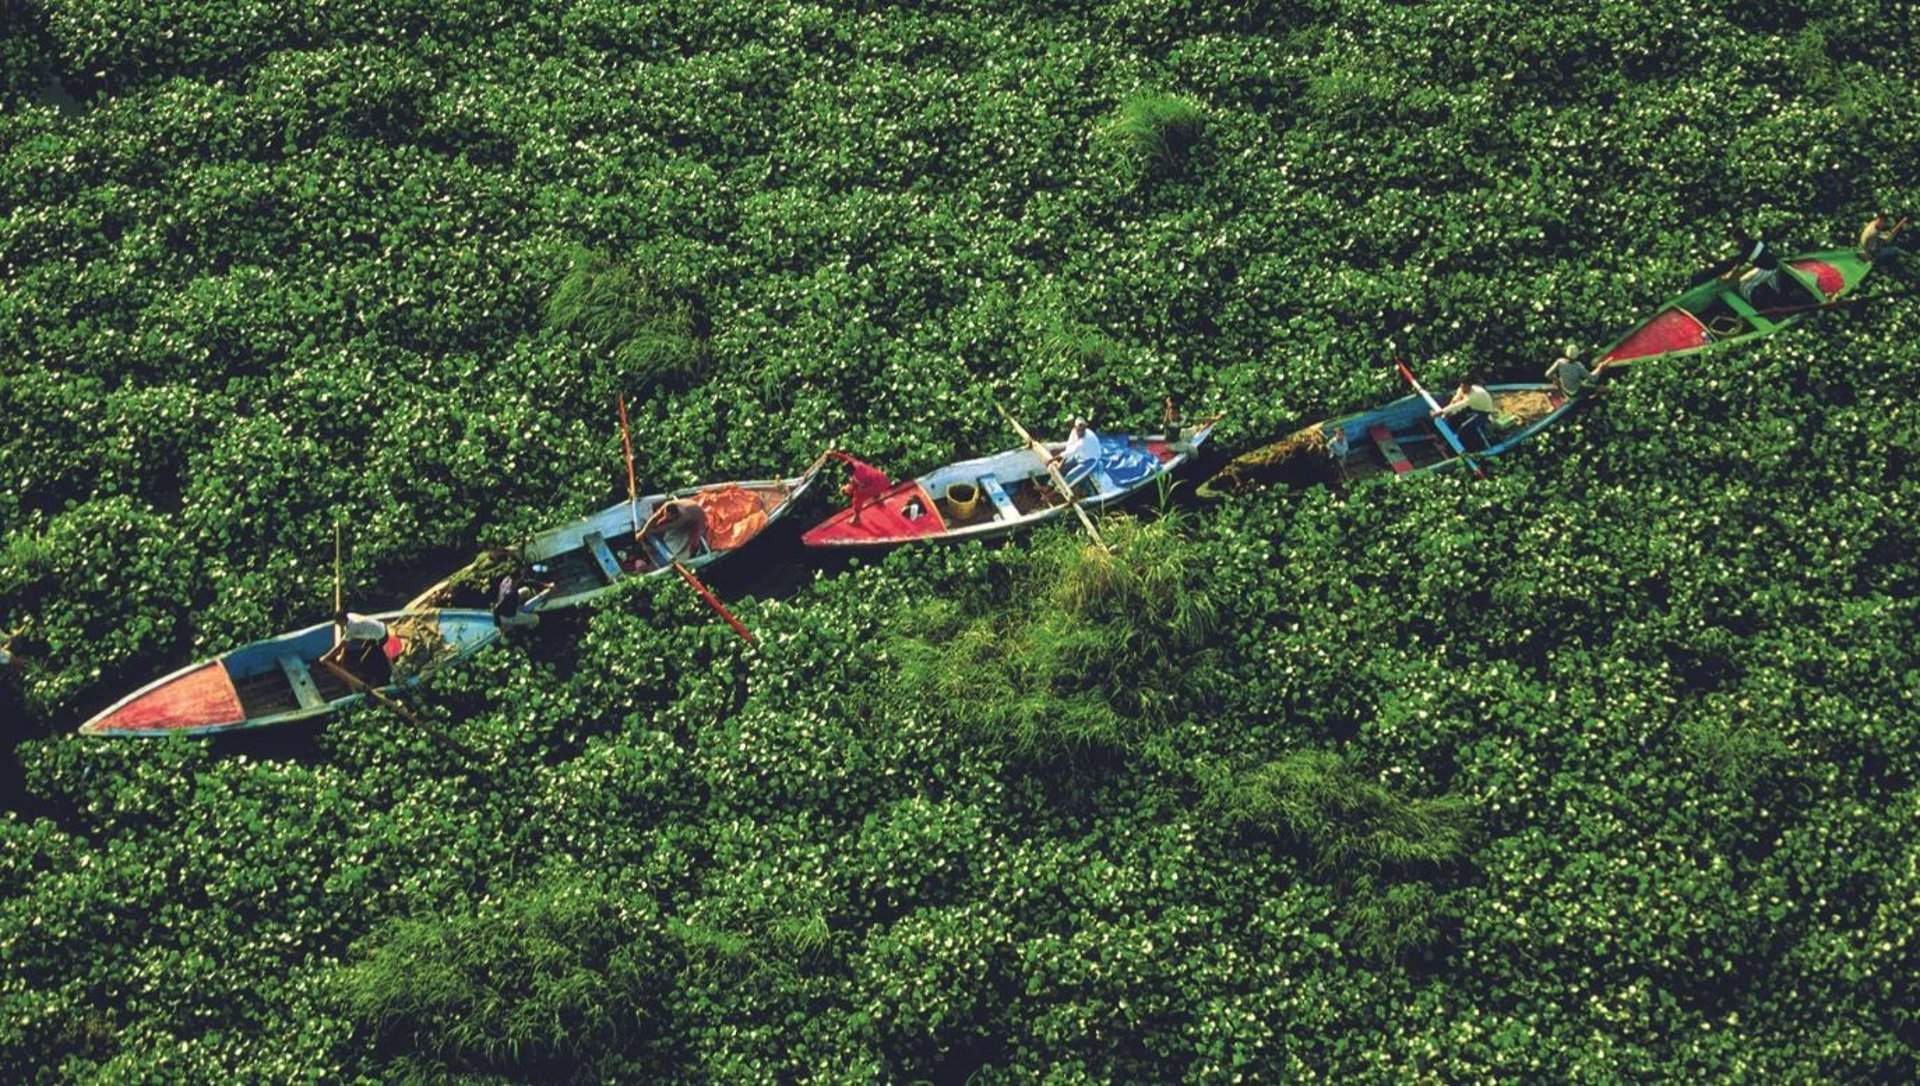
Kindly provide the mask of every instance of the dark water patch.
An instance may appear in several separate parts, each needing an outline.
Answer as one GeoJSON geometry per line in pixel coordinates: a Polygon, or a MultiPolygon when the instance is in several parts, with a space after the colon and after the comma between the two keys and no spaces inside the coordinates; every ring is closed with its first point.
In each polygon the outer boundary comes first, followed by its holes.
{"type": "Polygon", "coordinates": [[[35,89],[26,98],[31,105],[52,106],[64,117],[77,117],[88,111],[88,105],[75,95],[59,74],[46,64],[37,64],[29,73],[35,89]]]}

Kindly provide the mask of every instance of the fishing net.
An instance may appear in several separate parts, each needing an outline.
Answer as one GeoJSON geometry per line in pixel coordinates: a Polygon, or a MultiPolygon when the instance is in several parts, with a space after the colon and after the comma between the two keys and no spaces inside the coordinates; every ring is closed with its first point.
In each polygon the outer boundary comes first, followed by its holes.
{"type": "Polygon", "coordinates": [[[391,659],[393,681],[399,681],[426,673],[453,654],[453,648],[443,637],[439,628],[437,616],[428,613],[419,615],[408,615],[388,623],[389,634],[400,641],[400,652],[391,659]]]}
{"type": "Polygon", "coordinates": [[[706,511],[709,547],[716,551],[737,549],[766,527],[771,509],[785,496],[782,488],[753,488],[731,485],[724,487],[700,491],[691,497],[706,511]]]}
{"type": "Polygon", "coordinates": [[[1509,428],[1515,428],[1531,424],[1553,412],[1558,406],[1558,401],[1547,392],[1528,391],[1503,393],[1499,395],[1498,404],[1502,414],[1501,422],[1509,428]]]}

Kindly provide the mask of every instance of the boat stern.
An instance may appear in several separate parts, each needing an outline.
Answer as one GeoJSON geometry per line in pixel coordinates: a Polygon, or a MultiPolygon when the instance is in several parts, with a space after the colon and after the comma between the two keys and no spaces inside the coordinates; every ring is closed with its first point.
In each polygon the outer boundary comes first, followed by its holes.
{"type": "Polygon", "coordinates": [[[80,734],[92,736],[147,736],[174,733],[191,734],[241,725],[246,719],[235,685],[222,660],[213,660],[192,666],[149,684],[94,716],[79,728],[80,734]]]}

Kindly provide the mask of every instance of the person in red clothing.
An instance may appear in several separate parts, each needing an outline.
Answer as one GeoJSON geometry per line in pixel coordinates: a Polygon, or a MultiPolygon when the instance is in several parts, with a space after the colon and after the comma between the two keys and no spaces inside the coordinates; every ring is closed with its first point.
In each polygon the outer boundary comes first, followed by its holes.
{"type": "Polygon", "coordinates": [[[832,450],[828,455],[847,464],[851,470],[851,478],[842,488],[841,492],[849,497],[852,509],[852,524],[859,524],[861,512],[864,506],[878,502],[893,485],[884,472],[842,451],[832,450]]]}

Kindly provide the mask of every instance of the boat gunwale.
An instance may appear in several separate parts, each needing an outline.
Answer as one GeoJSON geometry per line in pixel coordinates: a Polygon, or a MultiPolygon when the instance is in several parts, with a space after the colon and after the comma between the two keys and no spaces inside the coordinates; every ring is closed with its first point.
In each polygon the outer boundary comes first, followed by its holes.
{"type": "MultiPolygon", "coordinates": [[[[1066,503],[1049,505],[1010,519],[993,519],[933,533],[860,539],[802,540],[805,546],[817,548],[879,548],[911,543],[999,537],[1066,514],[1069,507],[1066,503]]],[[[1099,510],[1128,498],[1146,486],[1177,471],[1210,436],[1216,424],[1210,423],[1200,428],[1187,443],[1187,448],[1161,461],[1156,470],[1130,485],[1111,492],[1100,492],[1078,499],[1077,506],[1099,510]]],[[[1017,447],[949,463],[907,480],[929,496],[934,494],[928,483],[946,475],[966,475],[962,469],[977,468],[1016,454],[1032,452],[1030,447],[1017,447]]],[[[1176,447],[1165,434],[1115,434],[1140,443],[1159,442],[1170,450],[1176,447]]],[[[844,508],[810,530],[809,534],[849,514],[844,508]]],[[[1049,451],[1057,452],[1065,447],[1065,441],[1042,442],[1049,451]]],[[[1022,476],[1020,481],[1042,477],[1043,472],[1022,476]]]]}

